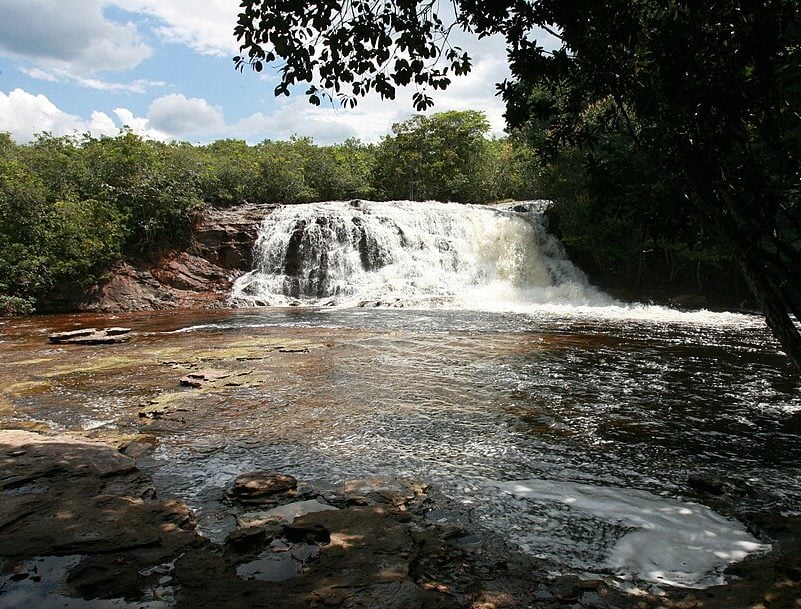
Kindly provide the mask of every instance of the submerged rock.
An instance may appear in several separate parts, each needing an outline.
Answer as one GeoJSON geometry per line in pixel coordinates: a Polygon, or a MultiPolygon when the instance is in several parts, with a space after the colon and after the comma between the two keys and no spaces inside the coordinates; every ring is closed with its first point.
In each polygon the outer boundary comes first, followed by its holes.
{"type": "Polygon", "coordinates": [[[349,504],[376,505],[386,505],[404,511],[408,505],[425,494],[431,486],[418,480],[407,478],[392,478],[374,478],[351,480],[345,482],[341,488],[341,492],[349,504]]]}

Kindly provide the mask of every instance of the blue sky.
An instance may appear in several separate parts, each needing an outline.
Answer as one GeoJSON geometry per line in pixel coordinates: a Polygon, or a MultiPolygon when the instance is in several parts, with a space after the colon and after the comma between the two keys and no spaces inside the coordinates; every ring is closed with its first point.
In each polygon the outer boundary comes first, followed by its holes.
{"type": "MultiPolygon", "coordinates": [[[[315,109],[302,94],[276,100],[271,93],[277,81],[272,68],[261,74],[234,71],[231,58],[239,52],[232,32],[239,6],[236,0],[0,0],[0,131],[9,131],[18,142],[29,141],[36,133],[47,131],[57,135],[89,132],[96,136],[113,135],[124,125],[147,137],[203,143],[222,138],[239,138],[255,143],[265,139],[286,139],[293,135],[310,136],[318,143],[334,143],[353,136],[372,143],[389,132],[391,125],[412,115],[411,91],[401,91],[394,102],[368,96],[354,111],[325,105],[315,109]]],[[[475,62],[472,74],[455,80],[449,90],[435,94],[435,110],[474,109],[485,111],[496,133],[503,132],[502,104],[495,94],[495,84],[508,76],[502,40],[458,41],[470,48],[475,62]]]]}

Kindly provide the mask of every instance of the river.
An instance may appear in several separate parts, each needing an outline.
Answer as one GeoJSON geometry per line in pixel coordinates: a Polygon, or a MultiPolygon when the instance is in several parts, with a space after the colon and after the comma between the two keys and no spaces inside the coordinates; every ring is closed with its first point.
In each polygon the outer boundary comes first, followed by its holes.
{"type": "MultiPolygon", "coordinates": [[[[366,255],[355,246],[349,262],[335,262],[334,250],[311,242],[313,264],[334,270],[306,284],[283,281],[281,306],[193,312],[42,316],[0,323],[0,351],[5,385],[0,400],[0,425],[53,432],[71,431],[107,439],[146,433],[158,448],[139,465],[153,476],[160,495],[181,498],[199,513],[201,532],[219,541],[235,524],[220,495],[236,474],[257,469],[280,470],[305,480],[333,482],[372,476],[411,476],[434,484],[459,510],[430,513],[432,519],[456,518],[476,531],[491,530],[561,571],[613,578],[621,582],[703,587],[718,583],[727,564],[769,548],[767,541],[754,537],[737,519],[751,512],[793,514],[801,512],[801,389],[759,315],[684,311],[618,303],[592,288],[556,249],[540,250],[537,277],[530,277],[531,252],[514,268],[488,275],[485,258],[510,255],[482,244],[479,263],[458,247],[476,237],[469,230],[447,244],[435,235],[432,246],[409,246],[411,228],[397,229],[398,218],[382,221],[393,240],[404,234],[411,259],[382,261],[383,267],[403,263],[407,281],[387,287],[387,281],[404,273],[386,273],[379,283],[363,273],[351,283],[368,287],[354,293],[338,273],[366,255]],[[47,344],[47,333],[79,327],[131,326],[136,334],[128,343],[96,347],[47,344]],[[232,375],[227,381],[199,389],[179,388],[177,380],[189,370],[220,368],[232,375]],[[485,287],[502,281],[514,293],[468,301],[458,283],[475,283],[478,276],[485,287]],[[447,288],[435,298],[421,298],[434,282],[447,288]],[[420,250],[426,265],[440,272],[421,273],[420,250]]],[[[270,263],[287,272],[287,259],[264,262],[234,290],[238,305],[275,299],[276,278],[264,277],[270,263]]],[[[505,212],[518,233],[533,225],[505,212]]],[[[284,250],[304,248],[283,239],[284,250]]],[[[344,240],[364,243],[361,232],[344,240]]],[[[308,220],[303,226],[334,225],[308,220]]]]}
{"type": "Polygon", "coordinates": [[[448,310],[348,309],[270,309],[168,314],[133,314],[109,320],[88,316],[41,317],[3,324],[0,351],[7,380],[1,425],[107,435],[146,432],[159,440],[154,460],[146,464],[161,493],[182,498],[201,514],[201,528],[217,539],[234,525],[220,501],[221,490],[236,474],[256,469],[278,469],[302,479],[331,481],[381,475],[413,476],[431,482],[464,508],[469,523],[498,532],[531,553],[586,573],[691,586],[715,584],[727,563],[761,547],[733,518],[750,511],[798,512],[801,508],[801,394],[758,316],[678,312],[655,308],[595,308],[568,312],[547,308],[526,314],[448,310]],[[100,322],[132,326],[140,335],[127,344],[99,347],[51,346],[44,341],[49,331],[100,322]],[[240,384],[206,390],[178,389],[177,379],[194,365],[241,371],[240,384]],[[705,499],[688,479],[721,480],[736,501],[724,518],[700,504],[705,499]],[[183,406],[153,420],[138,416],[144,402],[164,396],[177,396],[183,406]],[[652,531],[639,541],[631,533],[652,531]]]}

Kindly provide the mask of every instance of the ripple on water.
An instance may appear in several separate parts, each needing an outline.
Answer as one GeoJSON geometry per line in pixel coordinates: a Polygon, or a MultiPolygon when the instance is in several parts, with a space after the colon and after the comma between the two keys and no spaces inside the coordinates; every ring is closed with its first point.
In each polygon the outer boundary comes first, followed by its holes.
{"type": "MultiPolygon", "coordinates": [[[[202,530],[221,538],[234,523],[220,502],[223,488],[240,473],[257,469],[280,469],[301,479],[336,481],[371,476],[408,475],[432,482],[465,507],[474,523],[495,530],[539,555],[585,571],[688,585],[711,585],[727,563],[758,547],[739,527],[696,503],[703,498],[688,485],[689,476],[724,476],[731,490],[731,514],[753,511],[801,512],[801,394],[761,321],[754,316],[680,313],[645,308],[627,317],[621,309],[562,311],[552,308],[527,313],[431,310],[248,311],[222,314],[187,333],[150,336],[149,341],[192,348],[211,335],[236,337],[285,332],[310,341],[333,341],[337,349],[303,353],[279,380],[246,388],[228,388],[219,400],[205,401],[181,425],[163,426],[153,474],[161,495],[178,495],[200,511],[202,530]],[[689,533],[707,525],[725,544],[715,548],[700,538],[703,560],[686,557],[687,540],[668,536],[670,519],[689,533]],[[649,545],[678,550],[661,562],[647,553],[649,545]],[[653,523],[637,507],[651,510],[661,518],[653,523]]],[[[82,384],[46,403],[36,396],[24,404],[34,418],[54,418],[68,427],[114,415],[114,402],[101,405],[82,384]]]]}

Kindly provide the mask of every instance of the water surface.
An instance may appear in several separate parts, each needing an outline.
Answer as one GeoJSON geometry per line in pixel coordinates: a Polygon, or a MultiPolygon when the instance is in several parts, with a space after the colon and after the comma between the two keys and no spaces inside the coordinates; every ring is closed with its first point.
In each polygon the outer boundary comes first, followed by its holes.
{"type": "Polygon", "coordinates": [[[735,518],[749,511],[799,513],[801,503],[801,391],[759,316],[618,306],[576,307],[549,305],[494,312],[438,309],[292,308],[119,316],[113,320],[89,316],[39,317],[0,325],[0,353],[9,381],[0,403],[0,419],[4,425],[105,434],[144,431],[159,439],[154,461],[147,464],[162,494],[183,498],[201,514],[201,526],[211,537],[222,535],[234,522],[220,501],[221,489],[242,471],[276,468],[304,479],[332,482],[376,475],[410,475],[433,483],[463,507],[468,523],[496,531],[528,552],[555,561],[553,568],[691,586],[714,584],[727,563],[761,547],[735,518]],[[51,346],[44,341],[47,331],[82,325],[129,325],[141,333],[131,343],[106,347],[51,346]],[[188,366],[228,368],[243,373],[241,384],[212,390],[178,390],[177,380],[188,366]],[[721,479],[732,498],[722,515],[701,504],[709,499],[688,485],[688,477],[721,479]],[[161,419],[143,420],[137,415],[142,404],[163,395],[177,395],[181,406],[161,419]]]}

